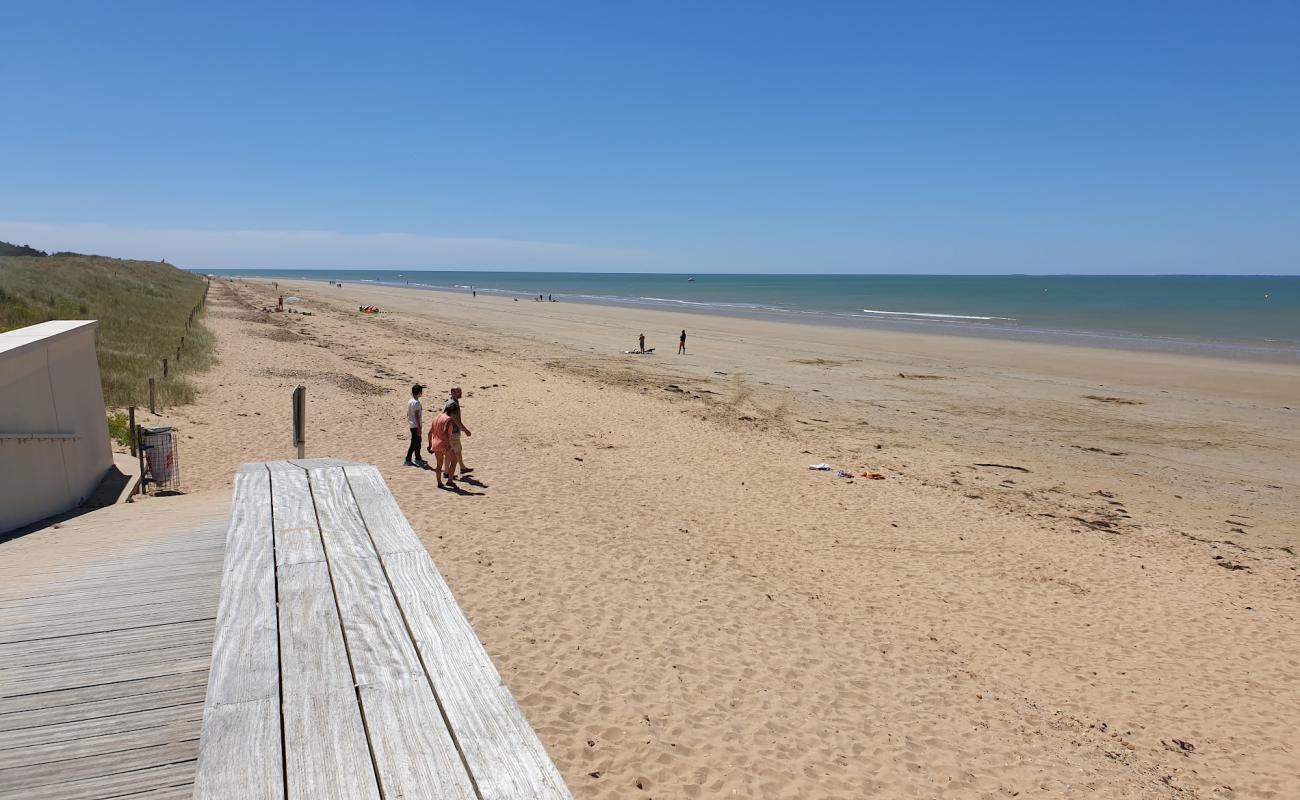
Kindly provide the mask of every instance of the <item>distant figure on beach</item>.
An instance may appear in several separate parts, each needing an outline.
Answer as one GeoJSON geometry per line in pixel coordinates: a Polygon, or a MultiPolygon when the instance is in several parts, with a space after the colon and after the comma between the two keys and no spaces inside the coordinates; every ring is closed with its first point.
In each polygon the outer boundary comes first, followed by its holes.
{"type": "MultiPolygon", "coordinates": [[[[474,470],[464,464],[463,455],[463,448],[460,437],[460,429],[464,428],[463,411],[460,405],[463,394],[461,387],[452,387],[444,404],[444,411],[451,415],[457,424],[457,428],[453,430],[452,443],[452,449],[456,460],[451,466],[454,471],[458,471],[461,476],[474,470]]],[[[464,429],[468,435],[473,435],[468,433],[468,429],[464,429]]]]}
{"type": "Polygon", "coordinates": [[[475,297],[476,299],[477,294],[476,290],[472,289],[472,297],[475,297]]]}
{"type": "Polygon", "coordinates": [[[427,463],[420,456],[420,446],[422,438],[422,404],[420,398],[425,387],[417,383],[411,387],[411,397],[407,405],[407,420],[410,433],[410,441],[403,466],[413,466],[426,467],[427,463]]]}
{"type": "Polygon", "coordinates": [[[279,295],[276,308],[276,311],[280,312],[284,312],[284,299],[283,295],[279,295]]]}
{"type": "Polygon", "coordinates": [[[683,329],[680,334],[679,341],[679,347],[678,354],[685,354],[686,350],[686,331],[683,329]]]}
{"type": "Polygon", "coordinates": [[[645,352],[645,338],[644,333],[640,333],[638,339],[638,352],[645,352]]]}

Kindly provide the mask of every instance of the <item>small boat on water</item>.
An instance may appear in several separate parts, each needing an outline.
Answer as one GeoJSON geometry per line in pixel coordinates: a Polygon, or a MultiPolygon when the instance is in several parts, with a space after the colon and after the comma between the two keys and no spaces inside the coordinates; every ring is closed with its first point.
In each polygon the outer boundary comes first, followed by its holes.
{"type": "Polygon", "coordinates": [[[695,282],[696,279],[693,277],[689,277],[687,280],[687,282],[695,282]]]}

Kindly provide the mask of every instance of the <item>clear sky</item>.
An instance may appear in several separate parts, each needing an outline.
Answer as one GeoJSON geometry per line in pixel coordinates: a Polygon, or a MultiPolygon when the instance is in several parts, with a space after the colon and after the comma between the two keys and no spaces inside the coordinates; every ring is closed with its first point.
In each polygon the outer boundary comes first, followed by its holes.
{"type": "Polygon", "coordinates": [[[0,25],[0,235],[42,247],[167,260],[193,267],[491,268],[719,272],[901,272],[1300,273],[1300,2],[855,2],[327,3],[41,2],[6,3],[0,25]]]}

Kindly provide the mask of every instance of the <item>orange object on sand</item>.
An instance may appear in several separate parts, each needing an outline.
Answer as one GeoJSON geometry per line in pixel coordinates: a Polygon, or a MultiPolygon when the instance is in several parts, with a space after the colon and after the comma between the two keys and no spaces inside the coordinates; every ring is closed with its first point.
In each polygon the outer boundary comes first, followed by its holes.
{"type": "Polygon", "coordinates": [[[868,478],[872,480],[886,480],[886,475],[876,472],[863,472],[860,477],[868,478]]]}

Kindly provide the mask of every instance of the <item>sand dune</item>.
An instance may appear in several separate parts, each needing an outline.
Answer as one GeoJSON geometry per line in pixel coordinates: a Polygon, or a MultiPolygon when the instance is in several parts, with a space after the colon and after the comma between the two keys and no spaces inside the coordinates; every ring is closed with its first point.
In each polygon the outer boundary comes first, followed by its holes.
{"type": "Polygon", "coordinates": [[[526,302],[397,289],[293,283],[313,317],[255,312],[275,299],[269,284],[215,284],[208,311],[219,338],[221,363],[201,381],[201,402],[165,414],[181,430],[181,464],[189,490],[225,487],[240,462],[290,456],[289,389],[309,386],[309,452],[377,463],[578,798],[1142,797],[1300,798],[1300,622],[1296,518],[1300,508],[1300,369],[1290,366],[818,327],[636,309],[526,302]],[[402,410],[411,381],[466,388],[467,456],[482,484],[440,493],[429,473],[399,466],[405,447],[402,410]],[[642,329],[660,356],[621,357],[642,329]],[[691,330],[689,356],[671,355],[677,329],[691,330]],[[822,460],[855,473],[852,480],[806,468],[822,460]],[[377,303],[387,314],[358,316],[359,304],[377,303]]]}

